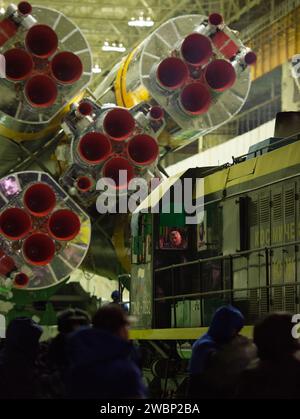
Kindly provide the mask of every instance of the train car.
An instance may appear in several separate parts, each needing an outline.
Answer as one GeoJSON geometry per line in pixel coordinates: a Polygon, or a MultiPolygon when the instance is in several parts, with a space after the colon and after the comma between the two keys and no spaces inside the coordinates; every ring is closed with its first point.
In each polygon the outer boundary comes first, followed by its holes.
{"type": "MultiPolygon", "coordinates": [[[[215,309],[224,304],[232,304],[244,313],[247,325],[241,333],[251,336],[253,322],[268,312],[284,310],[299,313],[300,257],[299,253],[300,235],[300,123],[300,113],[279,113],[277,117],[274,137],[252,147],[247,155],[233,159],[233,163],[220,167],[190,169],[165,181],[161,193],[152,192],[152,200],[146,200],[132,216],[132,238],[131,312],[138,321],[131,337],[138,340],[144,351],[150,386],[156,394],[182,394],[187,368],[187,360],[192,342],[206,331],[215,309]],[[187,214],[178,199],[175,182],[190,178],[193,183],[193,198],[195,206],[203,204],[196,224],[187,224],[187,214]],[[169,213],[165,210],[163,198],[168,192],[169,198],[169,213]]],[[[182,181],[184,198],[186,185],[182,181]]]]}

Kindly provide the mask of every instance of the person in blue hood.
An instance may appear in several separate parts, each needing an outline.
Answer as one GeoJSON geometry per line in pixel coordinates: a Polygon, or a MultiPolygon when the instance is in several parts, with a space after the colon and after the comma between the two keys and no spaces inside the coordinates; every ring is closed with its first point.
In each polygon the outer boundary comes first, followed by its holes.
{"type": "Polygon", "coordinates": [[[200,398],[226,398],[234,397],[239,376],[249,363],[256,355],[255,346],[246,338],[238,334],[244,325],[244,316],[240,311],[231,305],[223,306],[216,310],[207,333],[197,340],[192,347],[192,355],[189,366],[190,378],[189,392],[191,397],[200,398]]]}
{"type": "Polygon", "coordinates": [[[93,319],[93,327],[89,328],[83,328],[77,331],[70,336],[68,344],[68,349],[70,365],[69,375],[67,381],[67,392],[69,398],[90,399],[133,398],[144,398],[146,395],[146,389],[143,383],[141,372],[135,361],[133,347],[129,340],[129,323],[128,316],[119,305],[110,304],[99,309],[93,319]]]}
{"type": "Polygon", "coordinates": [[[39,340],[42,333],[42,328],[30,318],[20,317],[11,321],[7,329],[5,343],[0,355],[0,399],[30,399],[39,397],[39,387],[37,373],[35,365],[39,349],[39,340]]]}

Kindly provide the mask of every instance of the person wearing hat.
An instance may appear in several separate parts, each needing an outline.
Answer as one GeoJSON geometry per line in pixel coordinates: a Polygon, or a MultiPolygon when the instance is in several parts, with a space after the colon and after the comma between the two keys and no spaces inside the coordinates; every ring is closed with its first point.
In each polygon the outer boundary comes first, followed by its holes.
{"type": "Polygon", "coordinates": [[[110,304],[100,308],[95,315],[92,322],[93,328],[84,328],[73,333],[70,337],[68,344],[70,364],[69,375],[67,381],[67,389],[68,397],[75,399],[96,399],[127,398],[144,398],[146,395],[146,389],[143,383],[141,372],[136,363],[133,357],[134,352],[133,346],[129,340],[129,336],[130,318],[118,304],[110,304]]]}

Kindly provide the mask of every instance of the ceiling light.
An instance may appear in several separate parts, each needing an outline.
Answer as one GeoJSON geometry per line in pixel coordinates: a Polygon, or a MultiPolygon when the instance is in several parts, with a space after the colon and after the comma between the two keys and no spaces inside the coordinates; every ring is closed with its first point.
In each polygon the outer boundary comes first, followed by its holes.
{"type": "Polygon", "coordinates": [[[93,68],[92,67],[92,71],[94,74],[98,74],[101,73],[102,70],[98,64],[95,64],[93,68]]]}
{"type": "Polygon", "coordinates": [[[150,27],[154,25],[154,21],[149,17],[146,18],[146,20],[143,16],[139,16],[139,18],[138,19],[132,18],[128,21],[128,25],[134,27],[150,27]]]}
{"type": "Polygon", "coordinates": [[[125,52],[126,50],[126,49],[123,44],[124,43],[119,43],[113,42],[110,46],[108,42],[104,42],[103,47],[102,45],[102,50],[106,52],[125,52]]]}

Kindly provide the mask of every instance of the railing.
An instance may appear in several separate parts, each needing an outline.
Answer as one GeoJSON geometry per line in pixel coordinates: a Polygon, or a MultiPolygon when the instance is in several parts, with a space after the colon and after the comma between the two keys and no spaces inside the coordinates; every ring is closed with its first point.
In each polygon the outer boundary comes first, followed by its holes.
{"type": "MultiPolygon", "coordinates": [[[[297,270],[297,263],[300,267],[300,255],[297,254],[300,240],[244,251],[229,255],[212,257],[159,268],[154,270],[155,284],[159,286],[167,285],[169,293],[154,297],[154,317],[163,307],[165,310],[164,315],[169,317],[170,326],[181,327],[207,326],[215,309],[222,304],[232,304],[244,311],[247,323],[252,322],[265,313],[276,310],[286,310],[293,311],[298,309],[299,304],[298,293],[300,284],[299,267],[297,270]],[[218,281],[211,285],[207,275],[211,270],[219,268],[218,281]],[[275,276],[273,270],[280,257],[282,262],[281,270],[283,275],[281,279],[275,276]],[[285,255],[292,257],[292,270],[286,274],[285,269],[285,255]],[[186,312],[186,318],[177,319],[179,310],[186,312]],[[183,283],[187,292],[177,292],[183,283]],[[188,311],[194,310],[194,320],[188,311]],[[238,284],[238,280],[242,277],[243,286],[238,284]],[[190,304],[189,310],[182,305],[190,304]],[[206,276],[202,274],[206,268],[206,276]],[[278,252],[282,248],[282,253],[278,252]]],[[[185,317],[183,312],[181,317],[185,317]]],[[[159,323],[154,326],[159,327],[159,323]]]]}

